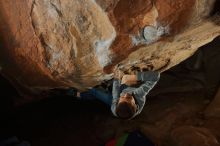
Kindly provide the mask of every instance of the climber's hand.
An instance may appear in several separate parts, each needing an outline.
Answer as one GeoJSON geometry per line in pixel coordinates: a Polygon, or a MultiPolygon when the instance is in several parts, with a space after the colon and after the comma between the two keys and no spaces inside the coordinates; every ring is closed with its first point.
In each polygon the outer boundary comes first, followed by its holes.
{"type": "Polygon", "coordinates": [[[137,79],[136,75],[124,75],[122,78],[121,84],[125,84],[129,86],[136,84],[137,84],[137,79]]]}

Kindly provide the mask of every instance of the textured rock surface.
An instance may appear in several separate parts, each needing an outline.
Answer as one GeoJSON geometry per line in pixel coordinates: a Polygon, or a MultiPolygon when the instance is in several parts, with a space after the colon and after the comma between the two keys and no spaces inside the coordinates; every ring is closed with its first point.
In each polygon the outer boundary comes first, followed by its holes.
{"type": "Polygon", "coordinates": [[[207,129],[205,128],[201,128],[190,126],[183,126],[175,129],[171,132],[171,136],[173,139],[173,144],[176,146],[196,146],[200,145],[201,146],[218,146],[220,145],[218,141],[214,135],[207,129]]]}
{"type": "Polygon", "coordinates": [[[207,43],[220,34],[219,17],[207,19],[215,1],[216,0],[178,0],[174,1],[170,0],[101,0],[94,1],[90,0],[76,0],[72,1],[64,0],[61,1],[57,0],[25,0],[21,1],[0,1],[0,26],[1,40],[4,46],[1,48],[0,59],[1,73],[11,79],[14,84],[20,84],[25,85],[25,89],[35,91],[58,87],[75,87],[82,90],[88,87],[98,84],[102,81],[112,77],[112,68],[120,62],[122,71],[127,71],[133,66],[142,67],[153,70],[165,70],[179,63],[188,57],[192,55],[197,48],[207,43]],[[143,33],[145,26],[151,26],[154,30],[154,34],[147,31],[143,33]]]}
{"type": "Polygon", "coordinates": [[[128,70],[133,67],[131,66],[136,66],[142,68],[146,68],[152,70],[159,70],[161,71],[166,70],[175,65],[179,63],[193,54],[199,47],[204,45],[212,40],[213,35],[218,34],[219,32],[219,26],[214,27],[216,25],[212,23],[214,22],[207,21],[202,23],[198,26],[191,28],[184,32],[180,35],[176,35],[173,41],[161,41],[145,47],[141,47],[136,51],[130,54],[126,59],[121,62],[121,66],[122,70],[128,70]],[[210,31],[200,31],[202,30],[212,30],[210,31]]]}

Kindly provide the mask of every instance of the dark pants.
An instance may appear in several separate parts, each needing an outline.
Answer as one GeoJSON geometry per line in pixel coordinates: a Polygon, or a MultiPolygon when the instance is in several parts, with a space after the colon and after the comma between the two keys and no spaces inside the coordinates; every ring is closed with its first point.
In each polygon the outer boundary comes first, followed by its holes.
{"type": "Polygon", "coordinates": [[[97,99],[103,102],[109,106],[111,106],[112,102],[112,98],[113,98],[111,93],[110,93],[106,91],[106,92],[99,89],[93,88],[91,89],[90,89],[86,92],[84,92],[80,93],[80,96],[82,100],[92,100],[97,99]]]}

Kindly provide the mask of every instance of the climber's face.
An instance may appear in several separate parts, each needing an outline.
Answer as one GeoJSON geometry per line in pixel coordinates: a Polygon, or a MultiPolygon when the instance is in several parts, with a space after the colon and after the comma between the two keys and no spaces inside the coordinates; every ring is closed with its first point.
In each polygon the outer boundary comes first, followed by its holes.
{"type": "Polygon", "coordinates": [[[119,98],[119,102],[118,103],[122,102],[126,102],[132,105],[136,106],[134,97],[130,94],[126,93],[126,94],[122,96],[119,98]]]}

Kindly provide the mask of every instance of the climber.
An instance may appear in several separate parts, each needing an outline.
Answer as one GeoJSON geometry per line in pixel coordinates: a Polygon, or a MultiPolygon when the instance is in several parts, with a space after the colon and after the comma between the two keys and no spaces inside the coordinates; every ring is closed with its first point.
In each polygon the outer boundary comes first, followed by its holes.
{"type": "Polygon", "coordinates": [[[136,115],[140,114],[145,104],[146,96],[148,93],[155,85],[158,81],[161,75],[157,72],[151,71],[147,71],[145,72],[139,72],[135,75],[123,75],[121,80],[119,77],[115,77],[113,81],[112,94],[110,94],[110,92],[103,91],[99,89],[95,88],[89,89],[89,91],[80,93],[78,91],[75,95],[79,98],[83,100],[92,99],[90,98],[95,98],[100,100],[111,107],[111,110],[114,116],[124,119],[131,119],[135,117],[136,115]]]}

